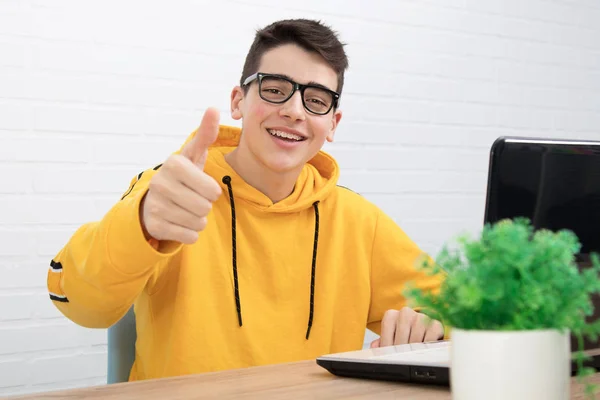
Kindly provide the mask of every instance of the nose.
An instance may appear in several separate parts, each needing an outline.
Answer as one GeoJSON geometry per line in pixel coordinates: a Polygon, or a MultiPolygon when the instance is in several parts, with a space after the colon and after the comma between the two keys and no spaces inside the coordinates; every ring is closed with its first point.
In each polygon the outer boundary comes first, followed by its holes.
{"type": "Polygon", "coordinates": [[[307,117],[306,116],[302,100],[302,93],[298,90],[293,94],[291,98],[281,105],[280,112],[280,116],[291,119],[292,121],[303,120],[307,117]]]}

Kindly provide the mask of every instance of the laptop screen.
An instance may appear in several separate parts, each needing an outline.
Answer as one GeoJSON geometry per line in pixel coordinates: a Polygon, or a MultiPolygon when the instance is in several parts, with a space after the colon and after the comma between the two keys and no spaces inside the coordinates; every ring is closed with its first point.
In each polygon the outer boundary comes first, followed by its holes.
{"type": "Polygon", "coordinates": [[[485,218],[486,223],[521,216],[529,218],[536,229],[547,228],[552,230],[569,229],[577,235],[582,245],[581,253],[578,261],[585,263],[589,260],[589,252],[600,252],[600,142],[577,142],[534,139],[500,138],[494,143],[490,158],[490,168],[485,218]]]}

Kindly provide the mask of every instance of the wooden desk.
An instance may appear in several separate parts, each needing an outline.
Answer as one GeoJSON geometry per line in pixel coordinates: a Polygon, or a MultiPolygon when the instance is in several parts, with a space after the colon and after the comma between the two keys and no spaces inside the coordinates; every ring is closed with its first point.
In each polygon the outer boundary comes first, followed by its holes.
{"type": "MultiPolygon", "coordinates": [[[[438,387],[335,377],[320,367],[313,360],[295,363],[242,369],[180,377],[110,385],[65,391],[36,394],[10,398],[23,400],[92,399],[119,400],[141,399],[148,400],[174,400],[216,398],[221,399],[231,398],[242,399],[354,399],[451,400],[451,395],[448,387],[438,387]]],[[[571,399],[584,399],[584,389],[573,381],[571,399]]],[[[600,372],[592,378],[594,383],[600,384],[600,372]]]]}

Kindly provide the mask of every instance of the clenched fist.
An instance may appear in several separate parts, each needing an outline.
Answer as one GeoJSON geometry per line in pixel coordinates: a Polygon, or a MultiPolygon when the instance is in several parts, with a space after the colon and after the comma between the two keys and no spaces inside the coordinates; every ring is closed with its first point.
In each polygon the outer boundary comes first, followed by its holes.
{"type": "Polygon", "coordinates": [[[152,178],[149,184],[149,189],[140,206],[140,220],[147,239],[152,238],[159,240],[175,241],[186,244],[193,244],[198,238],[198,232],[203,230],[207,223],[207,216],[212,207],[212,203],[218,199],[222,192],[218,182],[203,171],[207,156],[209,146],[217,139],[219,127],[219,111],[211,108],[206,111],[200,125],[191,141],[186,144],[179,154],[171,155],[152,178]]]}

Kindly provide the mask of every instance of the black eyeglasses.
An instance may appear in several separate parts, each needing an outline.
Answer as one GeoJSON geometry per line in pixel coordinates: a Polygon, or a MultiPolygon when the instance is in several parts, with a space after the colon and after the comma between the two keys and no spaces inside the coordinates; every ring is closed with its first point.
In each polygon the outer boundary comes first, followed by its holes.
{"type": "Polygon", "coordinates": [[[247,77],[242,86],[246,86],[258,79],[260,97],[264,100],[271,103],[280,104],[285,102],[290,99],[297,90],[300,91],[303,104],[306,110],[314,114],[321,115],[327,114],[333,107],[337,107],[340,95],[337,93],[325,87],[315,84],[309,84],[305,85],[297,83],[285,76],[274,74],[267,74],[258,72],[247,77]]]}

